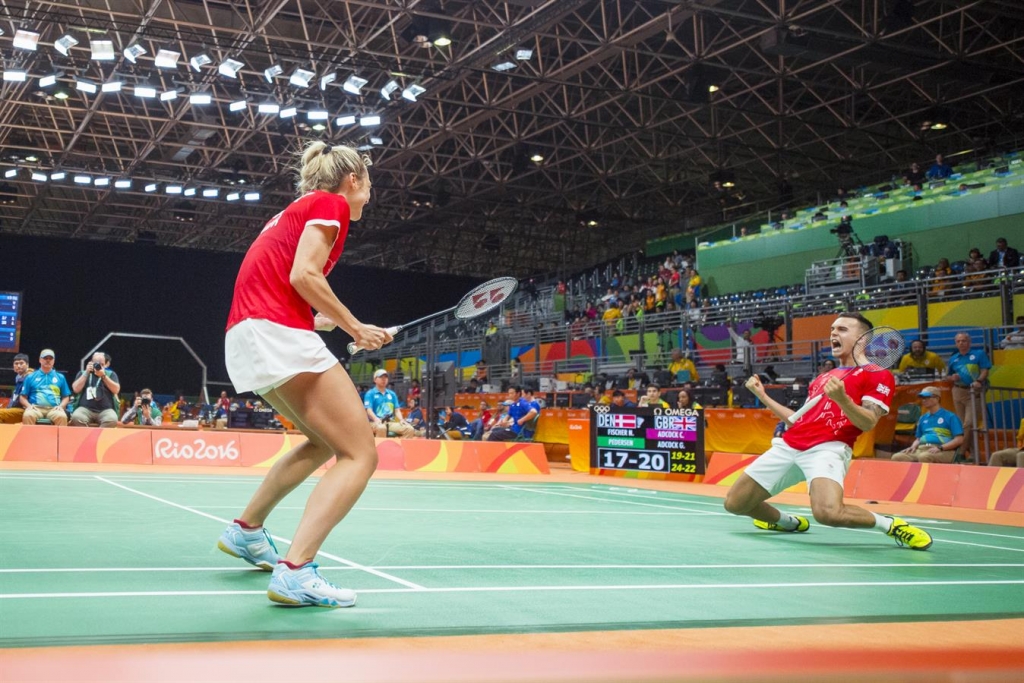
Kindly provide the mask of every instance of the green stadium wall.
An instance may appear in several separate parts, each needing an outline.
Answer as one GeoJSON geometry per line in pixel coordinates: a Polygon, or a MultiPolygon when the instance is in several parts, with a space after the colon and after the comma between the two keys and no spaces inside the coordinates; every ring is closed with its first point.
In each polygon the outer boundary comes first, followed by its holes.
{"type": "MultiPolygon", "coordinates": [[[[915,203],[899,211],[853,218],[854,231],[867,244],[880,235],[904,239],[912,244],[913,268],[935,264],[942,256],[952,261],[965,259],[971,247],[978,247],[986,255],[993,249],[996,238],[1005,236],[1013,246],[1021,247],[1024,224],[1024,186],[1019,185],[961,197],[944,197],[935,201],[915,203]]],[[[836,220],[803,229],[768,232],[697,248],[697,265],[711,295],[775,287],[803,282],[806,270],[811,262],[836,257],[839,249],[838,239],[830,231],[836,220]]],[[[692,248],[693,237],[671,237],[649,243],[647,253],[651,256],[668,252],[675,248],[692,248]]]]}

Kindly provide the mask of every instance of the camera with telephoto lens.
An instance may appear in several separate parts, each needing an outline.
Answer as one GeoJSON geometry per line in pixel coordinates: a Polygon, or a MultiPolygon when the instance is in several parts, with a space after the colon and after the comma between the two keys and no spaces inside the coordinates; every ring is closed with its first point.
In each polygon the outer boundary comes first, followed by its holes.
{"type": "Polygon", "coordinates": [[[147,397],[142,397],[141,400],[141,405],[147,406],[151,404],[151,399],[147,397]]]}
{"type": "Polygon", "coordinates": [[[95,374],[99,374],[103,369],[102,365],[97,363],[93,363],[93,371],[95,374]]]}

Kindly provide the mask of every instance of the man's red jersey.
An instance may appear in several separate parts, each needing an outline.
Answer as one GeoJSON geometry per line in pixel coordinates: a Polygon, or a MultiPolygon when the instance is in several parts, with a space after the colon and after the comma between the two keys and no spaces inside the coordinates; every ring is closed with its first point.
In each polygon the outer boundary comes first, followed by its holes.
{"type": "MultiPolygon", "coordinates": [[[[840,441],[852,446],[862,431],[850,422],[839,406],[823,394],[821,401],[811,409],[794,425],[783,433],[782,439],[793,449],[806,450],[829,441],[840,441]]],[[[883,407],[888,413],[896,384],[890,372],[874,365],[866,365],[850,372],[848,368],[837,368],[815,378],[810,384],[808,400],[823,393],[823,388],[829,377],[835,377],[843,382],[846,392],[856,405],[860,406],[865,400],[883,407]]]]}

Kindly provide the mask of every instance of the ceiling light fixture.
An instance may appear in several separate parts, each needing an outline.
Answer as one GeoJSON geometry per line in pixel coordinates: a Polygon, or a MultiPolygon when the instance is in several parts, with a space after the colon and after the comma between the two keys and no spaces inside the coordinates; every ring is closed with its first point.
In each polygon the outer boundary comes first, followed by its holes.
{"type": "Polygon", "coordinates": [[[17,30],[13,39],[13,47],[31,51],[36,51],[40,34],[32,31],[24,30],[17,30]]]}
{"type": "Polygon", "coordinates": [[[234,201],[238,200],[241,196],[239,192],[232,192],[226,195],[226,200],[229,201],[234,201]]]}
{"type": "Polygon", "coordinates": [[[182,194],[183,190],[183,187],[179,185],[167,185],[165,189],[166,194],[182,194]]]}
{"type": "Polygon", "coordinates": [[[521,61],[527,61],[532,59],[533,53],[533,48],[520,48],[516,50],[515,55],[516,60],[521,61]]]}
{"type": "Polygon", "coordinates": [[[322,76],[319,80],[319,86],[320,90],[326,90],[327,86],[332,83],[336,81],[337,77],[337,72],[328,72],[322,76]]]}
{"type": "Polygon", "coordinates": [[[369,137],[371,144],[376,145],[383,145],[383,139],[379,137],[375,136],[369,137]]]}
{"type": "Polygon", "coordinates": [[[158,187],[158,184],[154,183],[149,183],[151,184],[147,184],[144,188],[144,192],[151,193],[156,191],[158,187]]]}
{"type": "Polygon", "coordinates": [[[190,197],[195,195],[197,191],[195,187],[189,187],[191,188],[186,188],[183,193],[184,196],[186,196],[190,197]]]}
{"type": "Polygon", "coordinates": [[[229,78],[237,78],[237,74],[244,66],[243,62],[233,59],[225,59],[218,67],[218,73],[229,78]]]}
{"type": "Polygon", "coordinates": [[[91,55],[92,61],[111,61],[115,59],[115,54],[113,42],[109,40],[96,40],[90,41],[91,55]]]}
{"type": "Polygon", "coordinates": [[[13,168],[11,169],[7,169],[4,173],[4,177],[6,178],[10,178],[14,177],[18,174],[18,170],[17,168],[13,168]]]}
{"type": "Polygon", "coordinates": [[[348,114],[339,116],[335,120],[335,126],[341,126],[353,125],[357,122],[357,118],[355,115],[348,114]]]}
{"type": "Polygon", "coordinates": [[[135,64],[138,57],[147,54],[147,50],[142,46],[138,44],[134,44],[124,49],[123,54],[126,59],[133,64],[135,64]]]}
{"type": "Polygon", "coordinates": [[[164,49],[160,49],[154,59],[154,65],[159,68],[177,68],[180,53],[178,52],[164,49]]]}
{"type": "Polygon", "coordinates": [[[131,187],[132,183],[131,179],[119,179],[114,182],[114,187],[118,189],[127,189],[131,187]]]}
{"type": "Polygon", "coordinates": [[[260,194],[257,192],[249,192],[244,194],[244,201],[258,201],[260,198],[260,194]]]}
{"type": "Polygon", "coordinates": [[[190,94],[189,99],[190,104],[197,105],[207,105],[212,103],[212,95],[208,92],[195,92],[190,94]]]}
{"type": "Polygon", "coordinates": [[[308,88],[311,82],[315,77],[315,72],[300,68],[296,68],[289,78],[289,83],[295,87],[304,88],[308,88]]]}
{"type": "Polygon", "coordinates": [[[39,156],[34,153],[30,153],[25,157],[25,161],[33,163],[37,162],[40,160],[39,156]]]}
{"type": "Polygon", "coordinates": [[[66,34],[58,39],[54,42],[54,48],[63,55],[67,56],[71,48],[80,42],[70,34],[66,34]]]}
{"type": "Polygon", "coordinates": [[[211,64],[213,60],[207,53],[203,52],[192,57],[189,61],[191,68],[199,73],[204,65],[211,64]]]}
{"type": "Polygon", "coordinates": [[[2,80],[6,82],[23,82],[27,79],[27,74],[25,71],[17,70],[4,70],[2,80]]]}
{"type": "Polygon", "coordinates": [[[310,110],[307,114],[307,120],[312,121],[321,121],[329,119],[329,113],[325,110],[310,110]]]}
{"type": "Polygon", "coordinates": [[[353,74],[348,77],[343,84],[342,89],[354,95],[360,95],[361,88],[368,83],[367,79],[362,78],[353,74]]]}
{"type": "Polygon", "coordinates": [[[73,177],[73,182],[77,184],[87,185],[92,183],[92,179],[89,175],[79,174],[73,177]]]}
{"type": "Polygon", "coordinates": [[[381,98],[385,100],[390,100],[393,93],[399,90],[400,86],[398,82],[392,79],[388,81],[388,82],[380,91],[381,98]]]}
{"type": "Polygon", "coordinates": [[[283,68],[279,65],[276,64],[264,70],[264,76],[268,83],[273,83],[274,78],[279,75],[283,73],[283,68]]]}
{"type": "Polygon", "coordinates": [[[160,93],[159,97],[160,101],[164,102],[171,101],[177,99],[178,95],[178,91],[176,89],[172,89],[160,93]]]}
{"type": "Polygon", "coordinates": [[[219,194],[219,189],[215,188],[204,188],[202,191],[202,196],[205,198],[216,198],[219,194]]]}
{"type": "Polygon", "coordinates": [[[271,115],[280,113],[280,105],[275,102],[269,101],[259,103],[257,109],[258,113],[271,115]]]}
{"type": "Polygon", "coordinates": [[[94,186],[105,187],[110,185],[110,177],[96,177],[93,182],[94,186]]]}
{"type": "Polygon", "coordinates": [[[279,117],[283,119],[287,118],[291,118],[297,115],[297,108],[294,106],[290,106],[280,109],[279,113],[279,117]]]}
{"type": "Polygon", "coordinates": [[[516,64],[514,62],[507,60],[497,63],[492,66],[492,69],[499,72],[505,72],[516,68],[516,64]]]}
{"type": "Polygon", "coordinates": [[[228,107],[229,111],[234,112],[241,111],[247,109],[248,105],[248,101],[244,99],[231,102],[228,107]]]}
{"type": "Polygon", "coordinates": [[[52,173],[50,177],[51,181],[57,181],[64,180],[67,174],[63,171],[57,171],[52,173]]]}
{"type": "Polygon", "coordinates": [[[76,89],[87,93],[92,94],[96,93],[98,90],[97,84],[81,79],[77,79],[75,83],[76,89]]]}
{"type": "Polygon", "coordinates": [[[134,94],[140,98],[155,98],[157,94],[156,90],[153,86],[146,84],[137,84],[134,89],[134,94]]]}
{"type": "Polygon", "coordinates": [[[414,83],[405,88],[402,92],[402,98],[412,102],[417,102],[418,97],[426,92],[426,88],[418,84],[414,83]]]}
{"type": "Polygon", "coordinates": [[[362,116],[359,121],[360,125],[364,127],[371,127],[375,126],[380,125],[381,121],[381,117],[378,115],[368,115],[366,116],[362,116]]]}
{"type": "Polygon", "coordinates": [[[118,80],[114,80],[101,85],[101,91],[105,93],[120,92],[123,87],[123,82],[118,80]]]}
{"type": "Polygon", "coordinates": [[[59,100],[65,100],[70,97],[70,93],[65,87],[60,86],[53,92],[53,97],[59,100]]]}
{"type": "Polygon", "coordinates": [[[58,76],[56,73],[41,77],[40,76],[38,83],[39,87],[44,88],[49,87],[56,84],[58,76]]]}

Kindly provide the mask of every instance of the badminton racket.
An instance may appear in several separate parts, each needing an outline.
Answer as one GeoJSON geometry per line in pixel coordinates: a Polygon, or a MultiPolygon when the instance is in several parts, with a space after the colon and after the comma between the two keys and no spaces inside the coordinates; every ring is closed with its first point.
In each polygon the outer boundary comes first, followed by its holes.
{"type": "MultiPolygon", "coordinates": [[[[844,379],[857,368],[872,365],[884,370],[890,369],[898,363],[904,353],[905,343],[903,336],[895,329],[890,327],[875,327],[860,336],[855,343],[853,356],[855,365],[844,373],[840,379],[844,379]]],[[[809,400],[799,409],[787,418],[790,423],[794,424],[822,400],[824,393],[820,393],[809,400]]]]}
{"type": "MultiPolygon", "coordinates": [[[[518,282],[514,277],[499,277],[479,285],[465,295],[456,306],[428,315],[405,324],[387,328],[389,334],[394,336],[405,329],[454,311],[455,319],[464,320],[475,318],[495,309],[508,299],[517,290],[518,282]]],[[[353,355],[362,349],[354,342],[350,342],[347,347],[349,354],[353,355]]]]}

